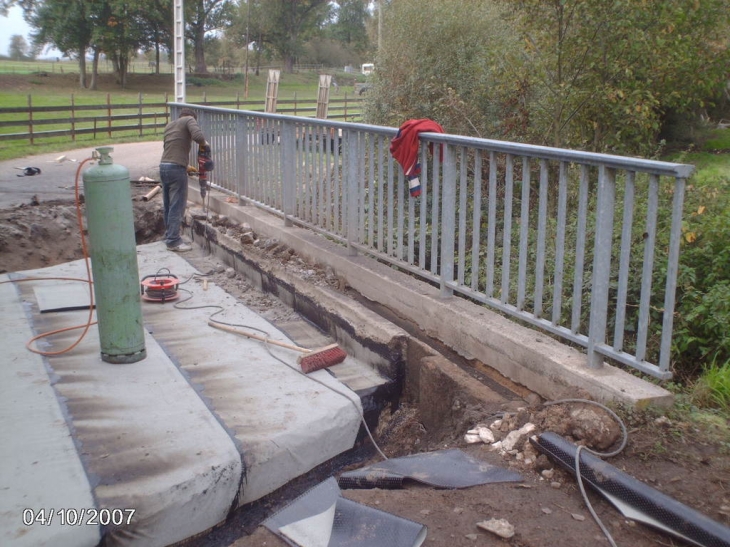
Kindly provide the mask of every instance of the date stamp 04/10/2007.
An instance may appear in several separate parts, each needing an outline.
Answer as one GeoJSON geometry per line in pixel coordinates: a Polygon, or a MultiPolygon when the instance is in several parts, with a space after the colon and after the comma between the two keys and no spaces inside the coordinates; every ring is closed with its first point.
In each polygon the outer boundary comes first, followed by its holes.
{"type": "Polygon", "coordinates": [[[25,526],[32,526],[36,525],[49,526],[55,523],[60,526],[113,526],[129,525],[132,521],[137,509],[122,508],[83,508],[79,509],[73,508],[45,508],[37,509],[25,508],[22,514],[22,521],[25,526]]]}

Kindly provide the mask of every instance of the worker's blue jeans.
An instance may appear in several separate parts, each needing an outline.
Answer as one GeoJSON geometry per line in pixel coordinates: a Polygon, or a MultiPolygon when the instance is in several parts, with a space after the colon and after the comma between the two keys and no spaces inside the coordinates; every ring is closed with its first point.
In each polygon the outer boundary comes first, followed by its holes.
{"type": "Polygon", "coordinates": [[[183,217],[187,202],[188,184],[186,167],[180,165],[169,163],[160,163],[160,176],[162,184],[165,231],[165,241],[168,248],[176,247],[183,242],[180,233],[183,217]]]}

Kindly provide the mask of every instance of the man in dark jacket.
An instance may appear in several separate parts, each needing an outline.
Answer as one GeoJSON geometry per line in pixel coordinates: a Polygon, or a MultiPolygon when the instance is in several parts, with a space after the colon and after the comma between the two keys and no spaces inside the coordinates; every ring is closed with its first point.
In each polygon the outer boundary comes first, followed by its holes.
{"type": "Polygon", "coordinates": [[[166,229],[165,240],[168,249],[177,252],[184,252],[192,249],[191,245],[185,243],[181,237],[180,232],[183,216],[187,204],[188,182],[187,169],[192,142],[197,142],[199,146],[207,146],[205,135],[198,124],[195,112],[188,108],[183,108],[178,119],[168,123],[164,131],[163,152],[160,164],[160,174],[163,190],[163,197],[164,219],[166,229]]]}

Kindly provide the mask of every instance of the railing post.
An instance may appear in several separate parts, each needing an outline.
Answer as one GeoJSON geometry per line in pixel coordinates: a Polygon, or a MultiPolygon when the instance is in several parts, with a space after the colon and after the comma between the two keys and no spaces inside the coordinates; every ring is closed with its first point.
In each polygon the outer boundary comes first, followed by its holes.
{"type": "Polygon", "coordinates": [[[669,371],[671,351],[671,341],[672,335],[678,271],[681,237],[682,219],[686,180],[678,176],[675,181],[672,210],[672,220],[670,232],[669,254],[667,260],[667,267],[663,321],[659,360],[659,367],[662,372],[669,371]]]}
{"type": "Polygon", "coordinates": [[[250,136],[248,131],[247,118],[240,116],[236,117],[236,124],[235,149],[243,153],[234,154],[234,159],[236,167],[236,189],[239,205],[245,205],[242,196],[247,195],[247,162],[250,148],[249,143],[250,136]]]}
{"type": "Polygon", "coordinates": [[[453,296],[453,289],[449,286],[454,280],[454,244],[456,224],[456,156],[452,145],[440,145],[444,153],[442,188],[442,201],[441,230],[440,297],[445,298],[453,296]]]}
{"type": "Polygon", "coordinates": [[[589,337],[587,348],[588,366],[592,368],[597,368],[603,365],[603,357],[596,351],[596,347],[605,343],[607,319],[614,213],[615,191],[615,170],[601,165],[599,169],[596,228],[591,290],[591,305],[590,314],[589,337]]]}
{"type": "Polygon", "coordinates": [[[75,141],[75,102],[74,95],[72,92],[71,97],[71,115],[70,119],[71,123],[71,132],[72,140],[75,141]]]}
{"type": "Polygon", "coordinates": [[[285,218],[285,226],[289,227],[294,226],[291,217],[294,213],[296,194],[295,171],[296,151],[296,133],[294,124],[285,120],[282,125],[281,130],[281,151],[282,173],[282,205],[285,218]]]}
{"type": "Polygon", "coordinates": [[[33,123],[32,97],[29,93],[27,97],[28,99],[28,104],[29,122],[29,126],[30,144],[32,145],[34,144],[33,123]]]}
{"type": "Polygon", "coordinates": [[[345,149],[347,153],[345,160],[346,164],[346,177],[345,192],[347,203],[345,214],[348,251],[348,256],[357,256],[357,250],[352,243],[359,243],[358,216],[358,197],[359,192],[358,177],[358,160],[360,155],[359,146],[359,140],[357,132],[353,130],[347,130],[346,135],[346,145],[345,149]]]}

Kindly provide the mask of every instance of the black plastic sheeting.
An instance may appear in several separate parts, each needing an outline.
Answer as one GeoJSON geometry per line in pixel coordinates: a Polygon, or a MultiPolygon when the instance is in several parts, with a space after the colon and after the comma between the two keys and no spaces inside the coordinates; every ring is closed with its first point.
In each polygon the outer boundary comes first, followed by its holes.
{"type": "Polygon", "coordinates": [[[344,489],[367,488],[398,489],[403,487],[404,482],[408,479],[439,488],[464,488],[484,484],[506,482],[519,482],[523,479],[518,473],[492,465],[476,459],[458,449],[451,449],[432,452],[422,453],[391,459],[360,469],[343,473],[338,480],[339,486],[344,489]]]}
{"type": "Polygon", "coordinates": [[[424,525],[357,503],[342,497],[336,479],[330,478],[311,489],[264,522],[263,525],[291,545],[302,547],[420,547],[426,538],[427,530],[424,525]]]}
{"type": "MultiPolygon", "coordinates": [[[[644,523],[701,547],[730,547],[730,529],[636,479],[622,472],[615,467],[588,452],[582,451],[580,455],[580,474],[584,482],[612,503],[624,516],[644,523]]],[[[531,443],[541,452],[547,455],[563,467],[575,474],[575,459],[577,446],[556,434],[547,432],[530,439],[531,443]]]]}

